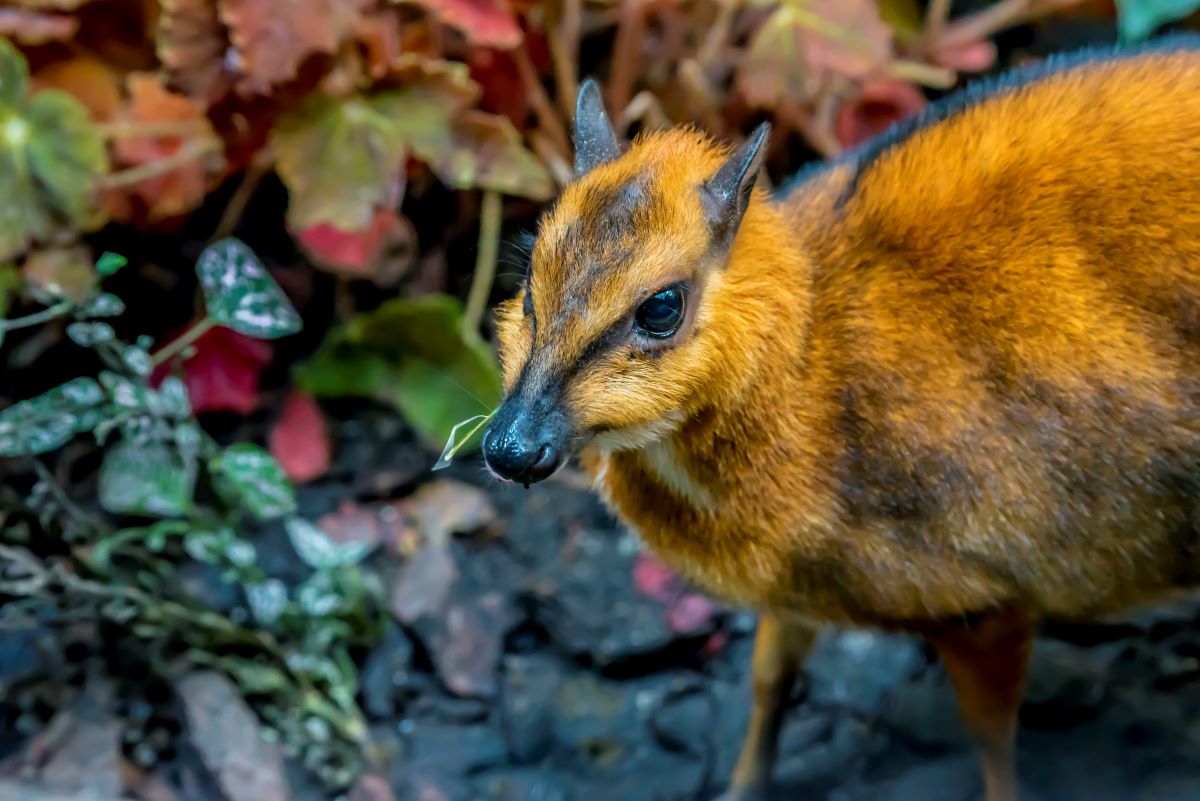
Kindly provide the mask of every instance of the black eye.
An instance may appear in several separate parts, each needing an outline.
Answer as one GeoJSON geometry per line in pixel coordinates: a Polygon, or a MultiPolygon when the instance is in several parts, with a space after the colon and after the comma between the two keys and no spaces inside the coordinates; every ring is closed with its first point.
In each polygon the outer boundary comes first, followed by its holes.
{"type": "Polygon", "coordinates": [[[680,286],[673,286],[660,291],[642,304],[636,311],[635,320],[637,327],[648,335],[659,338],[669,337],[677,330],[684,316],[684,292],[680,286]]]}

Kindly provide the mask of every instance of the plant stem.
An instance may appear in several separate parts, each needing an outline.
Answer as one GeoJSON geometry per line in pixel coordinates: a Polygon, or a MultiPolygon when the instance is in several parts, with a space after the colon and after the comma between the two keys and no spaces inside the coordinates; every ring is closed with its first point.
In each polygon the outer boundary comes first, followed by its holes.
{"type": "Polygon", "coordinates": [[[28,327],[49,321],[70,311],[74,304],[70,301],[62,301],[42,311],[22,317],[6,320],[0,318],[0,332],[28,327]]]}
{"type": "Polygon", "coordinates": [[[171,359],[186,349],[210,329],[216,325],[215,321],[210,317],[206,317],[197,324],[155,354],[152,359],[152,363],[157,366],[171,359]]]}
{"type": "Polygon", "coordinates": [[[146,164],[112,173],[97,179],[96,186],[100,189],[110,189],[133,185],[145,180],[169,173],[220,149],[221,143],[214,139],[191,140],[173,154],[146,164]]]}
{"type": "Polygon", "coordinates": [[[476,266],[463,319],[463,327],[464,333],[471,331],[477,332],[493,285],[498,251],[502,205],[500,193],[489,189],[483,193],[480,231],[478,245],[476,266]]]}

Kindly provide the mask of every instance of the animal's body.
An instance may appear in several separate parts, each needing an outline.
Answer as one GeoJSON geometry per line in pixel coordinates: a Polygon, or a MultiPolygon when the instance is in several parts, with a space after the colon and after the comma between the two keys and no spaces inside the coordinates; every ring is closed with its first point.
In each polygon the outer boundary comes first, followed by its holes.
{"type": "Polygon", "coordinates": [[[688,128],[647,134],[622,153],[592,86],[581,91],[576,136],[579,176],[541,222],[527,290],[501,308],[499,323],[507,395],[484,444],[492,470],[518,482],[542,478],[577,451],[612,507],[661,557],[715,593],[763,612],[755,656],[755,713],[730,797],[758,798],[766,786],[783,699],[818,623],[882,626],[924,635],[936,646],[954,683],[966,722],[981,746],[989,801],[1013,799],[1012,742],[1029,643],[1039,618],[1097,618],[1200,583],[1200,44],[1182,38],[1134,52],[1097,53],[990,83],[935,107],[926,116],[804,176],[776,199],[754,186],[765,130],[733,152],[688,128]]]}

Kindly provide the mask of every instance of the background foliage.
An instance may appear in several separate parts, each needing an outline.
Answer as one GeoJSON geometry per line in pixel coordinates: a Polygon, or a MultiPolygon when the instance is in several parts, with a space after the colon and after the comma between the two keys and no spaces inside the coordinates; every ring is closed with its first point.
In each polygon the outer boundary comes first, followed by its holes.
{"type": "MultiPolygon", "coordinates": [[[[620,134],[694,121],[721,138],[736,139],[763,118],[774,121],[768,180],[778,183],[806,163],[855,146],[976,75],[1118,35],[1134,43],[1165,27],[1194,27],[1196,0],[463,0],[10,0],[0,8],[0,403],[0,624],[100,627],[163,677],[206,667],[230,679],[278,739],[330,788],[346,787],[360,771],[364,729],[356,698],[361,649],[378,632],[383,605],[376,575],[359,567],[375,546],[303,515],[293,487],[325,476],[333,459],[326,407],[333,399],[359,399],[393,409],[416,433],[428,465],[456,422],[492,410],[501,392],[486,309],[517,286],[524,254],[506,244],[571,177],[570,124],[579,80],[596,75],[620,134]],[[198,565],[236,589],[237,602],[222,605],[188,592],[174,577],[198,565]],[[292,575],[273,568],[258,548],[280,532],[303,566],[292,575]]],[[[414,547],[414,564],[436,577],[439,551],[414,547]]],[[[417,506],[408,528],[439,542],[417,506]]]]}

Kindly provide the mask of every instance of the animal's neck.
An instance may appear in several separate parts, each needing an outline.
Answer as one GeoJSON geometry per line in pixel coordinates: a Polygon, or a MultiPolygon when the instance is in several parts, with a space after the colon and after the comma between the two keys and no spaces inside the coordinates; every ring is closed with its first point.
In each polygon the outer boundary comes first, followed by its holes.
{"type": "Polygon", "coordinates": [[[799,400],[803,395],[805,352],[811,305],[811,272],[807,258],[780,209],[759,191],[746,214],[724,270],[711,278],[712,313],[704,324],[716,367],[711,384],[693,407],[685,410],[685,420],[674,434],[640,450],[636,458],[642,470],[677,497],[702,511],[713,511],[725,497],[742,489],[740,482],[759,481],[781,452],[781,445],[802,438],[805,416],[799,400]]]}

